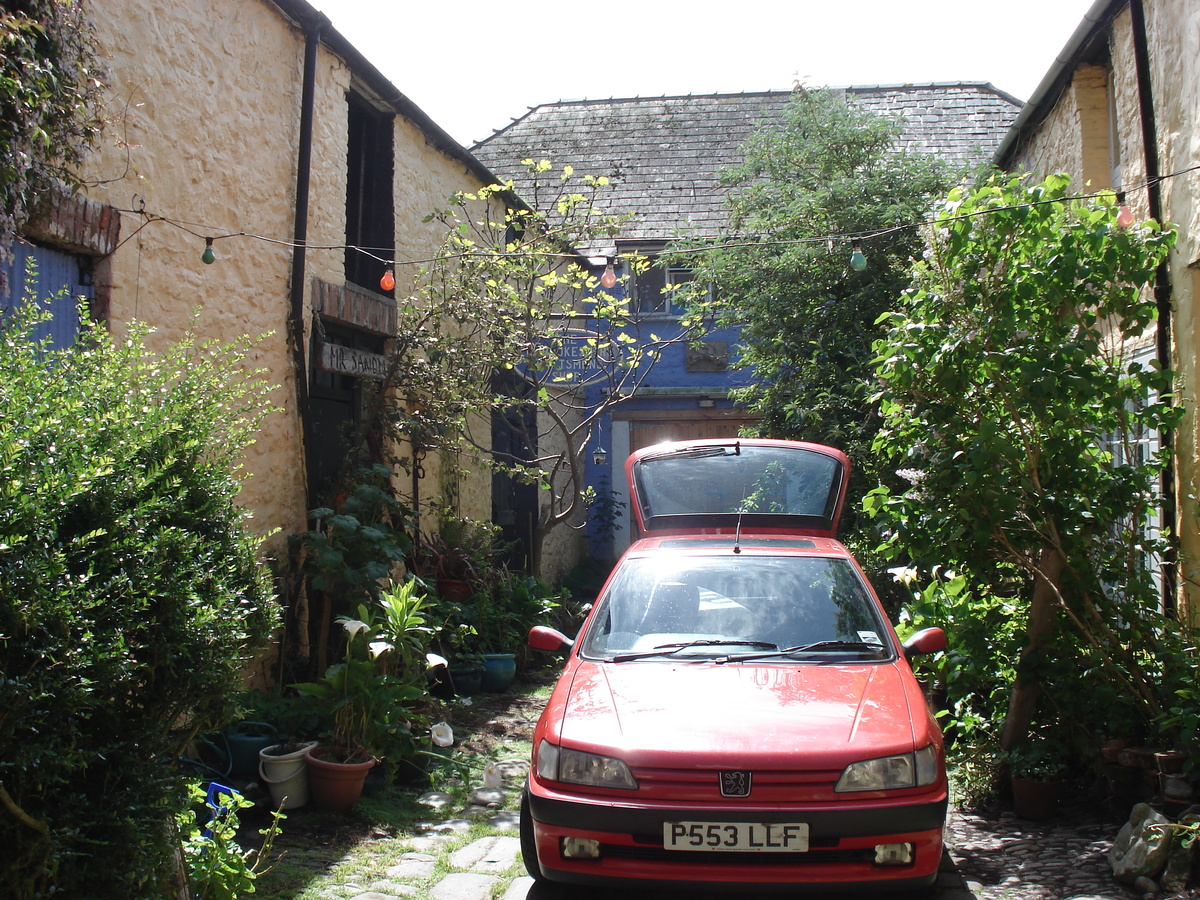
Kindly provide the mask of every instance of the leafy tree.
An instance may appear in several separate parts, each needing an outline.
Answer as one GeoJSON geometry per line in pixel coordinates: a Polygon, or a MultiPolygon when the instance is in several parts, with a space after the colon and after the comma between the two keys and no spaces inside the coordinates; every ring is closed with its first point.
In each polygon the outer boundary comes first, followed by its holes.
{"type": "Polygon", "coordinates": [[[421,294],[405,305],[374,417],[413,449],[454,449],[460,439],[484,454],[496,471],[540,488],[540,513],[535,526],[531,570],[539,572],[542,542],[556,527],[583,527],[585,510],[597,497],[584,478],[584,459],[593,449],[599,420],[640,385],[668,340],[647,331],[618,291],[604,289],[576,248],[608,243],[619,231],[625,219],[597,211],[596,197],[609,186],[606,177],[577,176],[570,166],[556,172],[549,161],[526,160],[532,178],[523,195],[528,207],[513,202],[511,185],[491,185],[474,192],[458,192],[430,217],[444,227],[446,237],[438,258],[426,271],[421,294]],[[496,432],[508,434],[503,447],[493,445],[496,432]]]}
{"type": "Polygon", "coordinates": [[[712,283],[716,303],[709,308],[723,324],[743,326],[741,363],[753,369],[756,380],[738,397],[762,417],[761,434],[833,444],[850,454],[855,468],[854,496],[879,480],[870,444],[879,422],[871,401],[871,342],[880,335],[875,322],[908,283],[910,259],[920,249],[920,236],[912,224],[924,220],[932,202],[948,188],[946,169],[937,159],[896,149],[901,123],[845,103],[829,91],[797,89],[778,122],[761,125],[746,146],[744,162],[723,174],[724,182],[734,187],[730,197],[730,235],[696,259],[697,284],[712,283]],[[851,240],[862,235],[867,267],[859,272],[850,266],[851,240]]]}
{"type": "Polygon", "coordinates": [[[248,656],[266,643],[275,610],[244,512],[236,506],[238,460],[257,427],[261,381],[243,367],[243,349],[181,343],[160,359],[149,353],[138,328],[119,343],[83,316],[84,332],[74,347],[53,351],[32,341],[33,313],[6,316],[0,328],[0,587],[0,846],[0,879],[5,897],[159,897],[170,892],[171,862],[178,845],[169,823],[186,802],[184,771],[175,762],[195,732],[222,726],[243,686],[243,669],[248,656]]]}
{"type": "Polygon", "coordinates": [[[1023,743],[1032,728],[1054,722],[1081,728],[1088,738],[1120,728],[1147,732],[1165,711],[1164,700],[1192,677],[1175,624],[1162,615],[1153,570],[1162,543],[1146,526],[1158,503],[1156,488],[1167,454],[1138,455],[1135,438],[1175,427],[1181,409],[1172,403],[1170,373],[1131,359],[1130,346],[1151,336],[1156,304],[1144,289],[1174,242],[1174,233],[1151,222],[1121,229],[1113,197],[1070,200],[1066,176],[1052,176],[1036,186],[999,178],[948,195],[928,232],[925,259],[915,267],[913,287],[884,319],[886,334],[876,345],[884,424],[874,447],[911,481],[906,490],[876,489],[865,505],[889,530],[889,549],[925,580],[949,573],[969,586],[954,605],[959,644],[981,655],[971,665],[1010,689],[1006,708],[992,708],[1004,727],[997,740],[1005,750],[1023,743]],[[1023,621],[1023,633],[1009,633],[989,653],[987,643],[1006,630],[997,621],[1023,621]]]}
{"type": "Polygon", "coordinates": [[[0,263],[7,259],[12,240],[28,216],[32,203],[58,183],[75,184],[74,170],[86,148],[93,144],[100,132],[99,106],[102,77],[96,61],[91,30],[86,20],[82,0],[6,0],[0,6],[0,263]]]}

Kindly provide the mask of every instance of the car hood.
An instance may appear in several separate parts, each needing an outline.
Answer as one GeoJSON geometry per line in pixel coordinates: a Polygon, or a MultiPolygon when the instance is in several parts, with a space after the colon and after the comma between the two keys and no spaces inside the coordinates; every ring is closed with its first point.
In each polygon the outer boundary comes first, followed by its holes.
{"type": "Polygon", "coordinates": [[[693,766],[794,767],[798,755],[803,757],[805,768],[840,768],[852,761],[914,750],[913,720],[922,721],[928,716],[915,679],[896,662],[847,665],[803,663],[681,663],[659,660],[616,663],[579,661],[559,722],[561,744],[620,757],[633,766],[676,768],[693,766]]]}

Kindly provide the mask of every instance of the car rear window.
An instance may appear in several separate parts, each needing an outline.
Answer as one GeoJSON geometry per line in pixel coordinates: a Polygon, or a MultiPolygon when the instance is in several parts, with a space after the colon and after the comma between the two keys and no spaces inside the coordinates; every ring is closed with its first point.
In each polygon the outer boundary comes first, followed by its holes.
{"type": "Polygon", "coordinates": [[[740,444],[735,447],[696,447],[646,456],[635,465],[636,490],[647,521],[682,516],[745,515],[769,515],[803,519],[823,520],[833,515],[842,483],[842,466],[834,456],[798,447],[768,447],[740,444]]]}
{"type": "Polygon", "coordinates": [[[703,643],[671,655],[675,659],[697,656],[724,656],[747,648],[714,643],[725,639],[732,644],[754,642],[782,649],[821,642],[857,642],[891,651],[885,640],[886,627],[857,569],[847,560],[839,557],[746,555],[635,557],[626,560],[599,601],[580,646],[584,656],[604,658],[695,641],[703,643]]]}

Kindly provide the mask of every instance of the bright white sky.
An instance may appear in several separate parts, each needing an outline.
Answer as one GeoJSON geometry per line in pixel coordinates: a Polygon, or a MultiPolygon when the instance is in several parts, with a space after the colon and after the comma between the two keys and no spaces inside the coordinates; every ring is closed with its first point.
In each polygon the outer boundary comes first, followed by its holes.
{"type": "Polygon", "coordinates": [[[388,79],[458,141],[469,146],[538,104],[560,100],[790,89],[797,80],[813,87],[953,81],[986,81],[1020,99],[1028,99],[1094,0],[728,0],[719,4],[697,0],[605,0],[595,3],[506,2],[499,0],[310,0],[388,79]]]}

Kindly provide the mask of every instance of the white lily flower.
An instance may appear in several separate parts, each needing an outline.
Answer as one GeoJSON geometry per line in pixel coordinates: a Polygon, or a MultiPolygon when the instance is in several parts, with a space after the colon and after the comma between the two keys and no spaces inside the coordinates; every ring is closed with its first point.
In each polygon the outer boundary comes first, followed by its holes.
{"type": "Polygon", "coordinates": [[[433,743],[440,747],[446,748],[454,744],[454,736],[451,726],[445,722],[440,722],[430,727],[430,732],[433,743]]]}
{"type": "Polygon", "coordinates": [[[441,666],[448,667],[448,662],[446,658],[435,653],[429,652],[426,655],[427,668],[435,668],[441,666]]]}
{"type": "Polygon", "coordinates": [[[360,620],[347,617],[337,619],[352,638],[361,631],[368,630],[369,626],[364,622],[360,620]]]}
{"type": "Polygon", "coordinates": [[[371,658],[376,658],[382,654],[394,649],[394,646],[390,642],[382,640],[369,642],[368,648],[371,658]]]}

